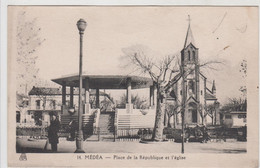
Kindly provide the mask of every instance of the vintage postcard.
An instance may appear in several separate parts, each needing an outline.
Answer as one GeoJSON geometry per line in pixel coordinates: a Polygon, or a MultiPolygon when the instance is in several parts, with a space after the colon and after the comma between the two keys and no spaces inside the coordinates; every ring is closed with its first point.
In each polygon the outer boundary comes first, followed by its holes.
{"type": "Polygon", "coordinates": [[[181,6],[8,6],[8,166],[75,167],[83,166],[92,167],[258,167],[258,82],[259,28],[258,7],[250,6],[245,7],[181,6]]]}

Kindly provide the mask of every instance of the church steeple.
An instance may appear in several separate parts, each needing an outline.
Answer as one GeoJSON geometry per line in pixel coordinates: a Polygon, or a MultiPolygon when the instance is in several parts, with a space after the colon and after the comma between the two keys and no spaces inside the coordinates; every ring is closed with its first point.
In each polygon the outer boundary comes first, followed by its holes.
{"type": "Polygon", "coordinates": [[[185,65],[193,63],[193,64],[197,64],[198,62],[198,48],[195,47],[195,44],[193,36],[191,29],[190,22],[191,20],[189,15],[188,14],[188,19],[189,25],[188,23],[188,28],[186,36],[183,50],[181,52],[181,59],[182,65],[185,65]]]}
{"type": "Polygon", "coordinates": [[[216,95],[216,91],[215,80],[213,80],[212,91],[213,95],[216,95]]]}
{"type": "Polygon", "coordinates": [[[195,46],[195,42],[193,36],[190,24],[191,18],[190,20],[190,15],[188,15],[188,21],[189,23],[187,32],[185,41],[184,46],[184,50],[190,43],[194,44],[192,45],[195,46]]]}

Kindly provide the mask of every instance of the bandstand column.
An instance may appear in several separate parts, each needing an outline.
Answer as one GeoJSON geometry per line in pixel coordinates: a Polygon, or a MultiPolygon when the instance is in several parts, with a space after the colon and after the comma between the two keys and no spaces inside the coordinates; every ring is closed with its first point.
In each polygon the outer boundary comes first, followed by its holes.
{"type": "Polygon", "coordinates": [[[127,78],[127,96],[126,109],[127,113],[132,113],[133,105],[132,107],[131,96],[131,78],[127,78]]]}
{"type": "Polygon", "coordinates": [[[85,109],[84,113],[89,114],[90,112],[90,105],[89,100],[90,100],[89,85],[89,78],[86,78],[85,81],[85,109]]]}
{"type": "Polygon", "coordinates": [[[99,89],[96,89],[96,108],[100,108],[99,94],[99,89]]]}
{"type": "Polygon", "coordinates": [[[62,107],[61,112],[63,115],[63,112],[66,108],[66,82],[63,82],[62,87],[62,107]]]}
{"type": "Polygon", "coordinates": [[[71,85],[70,88],[70,108],[73,108],[74,106],[74,102],[73,100],[74,96],[73,98],[74,94],[74,89],[71,85]]]}

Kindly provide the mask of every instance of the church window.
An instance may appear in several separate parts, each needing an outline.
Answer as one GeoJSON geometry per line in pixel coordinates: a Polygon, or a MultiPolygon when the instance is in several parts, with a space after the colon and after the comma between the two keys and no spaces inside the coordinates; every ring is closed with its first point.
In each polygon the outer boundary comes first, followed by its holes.
{"type": "Polygon", "coordinates": [[[19,123],[20,123],[20,117],[21,119],[20,115],[20,111],[16,111],[16,122],[19,123]]]}
{"type": "Polygon", "coordinates": [[[36,109],[40,109],[40,100],[36,100],[36,109]]]}
{"type": "Polygon", "coordinates": [[[188,84],[188,87],[189,91],[188,89],[189,93],[194,93],[194,83],[191,79],[188,84]]]}
{"type": "Polygon", "coordinates": [[[188,59],[190,62],[190,51],[188,51],[188,59]]]}
{"type": "Polygon", "coordinates": [[[182,95],[182,90],[180,90],[180,95],[182,95]]]}
{"type": "Polygon", "coordinates": [[[195,62],[195,51],[191,52],[193,53],[192,56],[194,58],[192,58],[195,62]]]}
{"type": "Polygon", "coordinates": [[[203,95],[203,91],[201,89],[201,95],[203,95]]]}

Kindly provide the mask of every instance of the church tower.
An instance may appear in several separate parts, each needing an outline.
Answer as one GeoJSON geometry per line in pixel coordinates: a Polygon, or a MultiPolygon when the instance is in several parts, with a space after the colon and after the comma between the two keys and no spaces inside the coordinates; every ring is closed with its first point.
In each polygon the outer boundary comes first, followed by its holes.
{"type": "Polygon", "coordinates": [[[199,114],[198,109],[200,98],[199,72],[198,57],[198,48],[196,48],[195,42],[193,36],[190,24],[190,16],[188,19],[189,23],[187,32],[185,40],[184,47],[181,52],[181,67],[182,71],[184,74],[184,80],[182,85],[182,89],[184,92],[183,99],[186,103],[185,116],[186,123],[193,124],[199,123],[199,114]]]}

